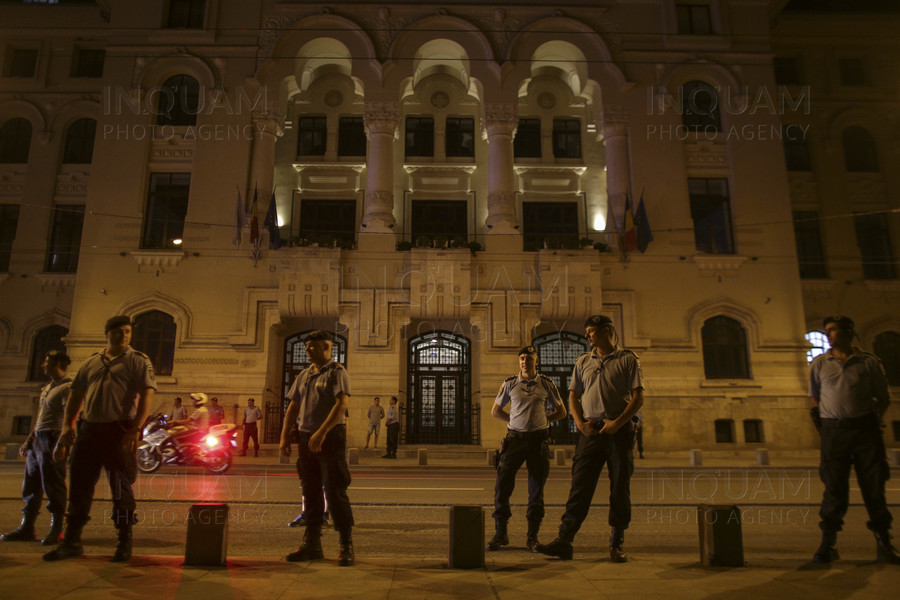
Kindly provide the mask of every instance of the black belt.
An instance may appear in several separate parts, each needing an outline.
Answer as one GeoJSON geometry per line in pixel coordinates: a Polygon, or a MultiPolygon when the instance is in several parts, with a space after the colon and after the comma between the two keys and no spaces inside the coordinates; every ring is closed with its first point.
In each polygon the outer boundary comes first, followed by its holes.
{"type": "Polygon", "coordinates": [[[549,437],[549,428],[528,432],[521,432],[509,429],[507,431],[507,437],[514,439],[532,439],[537,438],[541,439],[549,437]]]}
{"type": "Polygon", "coordinates": [[[821,418],[823,425],[826,424],[833,426],[844,427],[855,427],[875,424],[879,424],[879,419],[875,413],[870,413],[861,417],[847,418],[821,418]]]}

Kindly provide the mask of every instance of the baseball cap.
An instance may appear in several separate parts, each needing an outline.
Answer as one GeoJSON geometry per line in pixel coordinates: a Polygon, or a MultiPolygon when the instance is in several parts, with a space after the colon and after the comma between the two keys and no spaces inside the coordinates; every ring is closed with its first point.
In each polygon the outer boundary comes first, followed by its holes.
{"type": "Polygon", "coordinates": [[[608,325],[612,325],[612,321],[610,317],[603,315],[591,315],[585,322],[584,327],[598,327],[608,325]]]}

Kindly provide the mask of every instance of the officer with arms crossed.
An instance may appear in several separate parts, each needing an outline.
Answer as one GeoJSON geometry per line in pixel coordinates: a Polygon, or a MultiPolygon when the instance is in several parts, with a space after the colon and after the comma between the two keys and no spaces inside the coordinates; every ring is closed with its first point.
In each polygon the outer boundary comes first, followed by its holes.
{"type": "Polygon", "coordinates": [[[51,515],[50,531],[42,540],[42,545],[54,545],[59,542],[62,531],[66,499],[65,462],[54,458],[53,452],[61,432],[66,400],[72,380],[65,372],[71,361],[65,353],[54,350],[47,354],[41,366],[44,373],[52,379],[41,391],[39,410],[35,429],[19,450],[19,454],[26,458],[25,475],[22,486],[22,496],[24,503],[22,521],[18,528],[0,537],[4,541],[35,541],[34,523],[39,512],[42,498],[45,492],[48,499],[47,508],[51,515]]]}
{"type": "Polygon", "coordinates": [[[107,345],[105,349],[89,357],[75,375],[66,404],[62,430],[55,452],[57,459],[62,458],[73,444],[70,461],[70,484],[66,526],[62,541],[56,548],[44,555],[44,560],[52,561],[82,555],[81,531],[89,519],[95,487],[102,469],[106,470],[113,502],[112,519],[119,534],[113,561],[128,561],[132,552],[132,527],[135,522],[135,500],[132,488],[136,475],[135,449],[141,426],[147,419],[157,389],[150,358],[130,346],[132,323],[128,316],[116,316],[107,320],[105,327],[107,345]],[[79,416],[75,437],[75,416],[79,416]]]}
{"type": "Polygon", "coordinates": [[[528,474],[528,506],[526,511],[527,527],[526,545],[529,550],[536,551],[538,534],[544,514],[543,490],[550,471],[549,446],[549,423],[564,418],[566,411],[556,386],[550,378],[537,372],[538,356],[534,346],[526,346],[518,352],[520,373],[505,380],[502,384],[491,410],[492,416],[508,423],[508,429],[498,460],[494,509],[495,534],[488,544],[488,550],[494,551],[508,544],[507,526],[511,513],[509,500],[514,488],[516,475],[524,461],[528,474]],[[548,404],[552,406],[552,413],[546,413],[548,404]],[[508,405],[509,412],[503,409],[508,405]]]}
{"type": "Polygon", "coordinates": [[[609,549],[611,561],[621,563],[627,560],[622,548],[625,530],[631,521],[630,480],[634,467],[633,449],[635,438],[632,418],[643,405],[643,381],[640,363],[635,353],[617,346],[617,335],[610,318],[603,315],[593,315],[585,323],[586,336],[592,351],[579,356],[574,367],[569,390],[569,409],[580,432],[573,461],[571,489],[557,538],[549,544],[537,546],[539,552],[567,560],[573,558],[572,542],[587,515],[604,464],[608,465],[610,482],[609,515],[608,520],[611,530],[609,549]]]}
{"type": "Polygon", "coordinates": [[[900,564],[900,557],[891,543],[890,529],[893,518],[886,505],[885,484],[890,475],[881,428],[881,421],[890,403],[890,395],[886,376],[881,360],[853,345],[854,323],[849,317],[839,315],[825,318],[823,323],[831,348],[810,363],[809,395],[813,404],[812,416],[821,434],[820,477],[825,486],[820,512],[822,541],[813,558],[815,563],[829,563],[840,556],[835,548],[837,532],[841,530],[849,502],[849,478],[851,466],[855,468],[858,481],[869,517],[867,525],[876,538],[878,562],[900,564]]]}
{"type": "Polygon", "coordinates": [[[332,359],[332,344],[330,335],[321,329],[309,333],[305,345],[310,365],[298,374],[287,395],[289,402],[280,441],[280,450],[285,457],[291,454],[290,431],[299,414],[299,446],[297,469],[300,477],[307,524],[302,545],[296,551],[286,555],[286,561],[295,562],[322,559],[321,530],[324,512],[323,485],[334,524],[340,535],[339,565],[349,566],[355,563],[351,532],[354,523],[351,505],[347,493],[351,478],[345,455],[346,441],[345,418],[350,391],[350,377],[342,365],[332,359]]]}

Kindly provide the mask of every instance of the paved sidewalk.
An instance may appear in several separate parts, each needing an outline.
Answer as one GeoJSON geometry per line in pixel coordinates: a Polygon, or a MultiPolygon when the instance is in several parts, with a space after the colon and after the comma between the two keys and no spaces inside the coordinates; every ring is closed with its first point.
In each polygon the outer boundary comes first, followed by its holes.
{"type": "Polygon", "coordinates": [[[0,553],[1,597],[11,600],[36,598],[105,600],[109,598],[214,600],[252,598],[295,599],[336,598],[395,599],[418,598],[430,600],[457,598],[475,600],[495,598],[514,600],[550,598],[557,600],[596,598],[639,600],[650,598],[685,599],[759,600],[763,597],[832,599],[893,598],[900,583],[900,567],[857,561],[841,561],[830,568],[815,568],[798,558],[757,556],[747,568],[704,568],[691,556],[660,554],[634,557],[625,565],[613,565],[608,560],[580,559],[564,562],[518,552],[508,558],[490,558],[485,569],[451,570],[445,561],[405,559],[360,559],[355,567],[341,568],[332,560],[293,564],[278,560],[243,557],[231,558],[224,568],[186,567],[179,556],[138,556],[127,564],[110,563],[107,556],[93,555],[56,563],[44,563],[35,555],[18,556],[0,553]]]}

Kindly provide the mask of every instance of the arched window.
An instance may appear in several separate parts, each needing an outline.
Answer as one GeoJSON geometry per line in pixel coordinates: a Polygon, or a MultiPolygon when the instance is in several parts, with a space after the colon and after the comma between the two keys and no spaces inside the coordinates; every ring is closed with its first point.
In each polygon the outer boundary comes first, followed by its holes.
{"type": "Polygon", "coordinates": [[[198,81],[189,75],[181,74],[169,78],[161,87],[158,94],[157,113],[157,124],[161,126],[196,126],[200,90],[198,81]]]}
{"type": "Polygon", "coordinates": [[[97,120],[89,118],[83,118],[75,121],[69,126],[66,136],[63,159],[63,163],[68,164],[91,164],[92,158],[97,120]]]}
{"type": "Polygon", "coordinates": [[[849,126],[842,132],[842,140],[845,162],[845,167],[848,172],[877,172],[879,168],[876,146],[874,139],[868,130],[859,126],[849,126]]]}
{"type": "Polygon", "coordinates": [[[31,124],[27,119],[21,118],[15,118],[4,123],[0,130],[0,163],[9,164],[27,164],[31,142],[32,128],[31,124]]]}
{"type": "Polygon", "coordinates": [[[893,331],[886,331],[877,335],[874,340],[873,347],[874,352],[881,360],[885,369],[890,386],[900,386],[900,333],[893,331]]]}
{"type": "Polygon", "coordinates": [[[67,335],[69,330],[65,327],[58,325],[51,325],[38,331],[35,337],[32,349],[29,371],[29,381],[44,381],[48,378],[44,375],[41,365],[47,353],[53,350],[64,352],[66,351],[66,345],[61,339],[67,335]]]}
{"type": "Polygon", "coordinates": [[[716,89],[704,81],[694,80],[684,84],[681,89],[682,95],[681,99],[683,124],[688,130],[710,132],[719,132],[721,128],[721,121],[718,95],[716,89]]]}
{"type": "Polygon", "coordinates": [[[830,346],[826,334],[821,331],[814,330],[809,332],[803,337],[811,344],[811,348],[807,352],[807,361],[810,362],[817,356],[827,351],[830,346]]]}
{"type": "Polygon", "coordinates": [[[717,316],[706,320],[701,330],[705,375],[707,379],[749,379],[749,368],[746,333],[740,322],[725,316],[717,316]]]}
{"type": "Polygon", "coordinates": [[[132,346],[149,356],[157,375],[171,375],[173,371],[176,331],[176,325],[172,316],[157,310],[153,310],[137,316],[134,320],[132,346]]]}
{"type": "MultiPolygon", "coordinates": [[[[578,356],[591,350],[589,344],[583,335],[564,331],[560,331],[540,336],[534,339],[532,343],[538,353],[539,364],[537,369],[554,381],[567,408],[568,390],[574,363],[578,356]]],[[[579,433],[570,414],[566,419],[554,422],[550,426],[553,442],[559,444],[576,444],[579,433]]],[[[552,409],[548,406],[548,413],[552,409]]]]}

